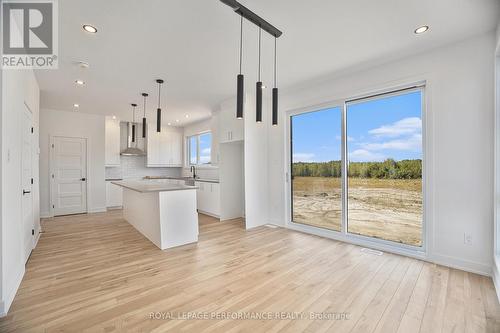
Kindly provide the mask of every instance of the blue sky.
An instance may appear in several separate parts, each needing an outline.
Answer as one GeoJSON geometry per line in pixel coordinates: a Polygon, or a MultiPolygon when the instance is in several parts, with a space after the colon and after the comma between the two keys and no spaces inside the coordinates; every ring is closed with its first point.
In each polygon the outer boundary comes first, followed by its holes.
{"type": "MultiPolygon", "coordinates": [[[[388,158],[397,160],[422,158],[421,145],[422,138],[421,131],[421,92],[417,91],[405,94],[349,105],[347,111],[348,159],[352,161],[382,161],[388,158]]],[[[293,162],[319,162],[335,160],[341,160],[341,108],[332,108],[295,116],[292,119],[293,141],[293,162]]]]}

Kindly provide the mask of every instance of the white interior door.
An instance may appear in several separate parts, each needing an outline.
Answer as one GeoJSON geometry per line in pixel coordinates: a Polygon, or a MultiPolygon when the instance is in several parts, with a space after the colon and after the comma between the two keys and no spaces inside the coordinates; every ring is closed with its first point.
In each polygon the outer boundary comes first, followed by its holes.
{"type": "Polygon", "coordinates": [[[52,201],[54,216],[61,215],[87,213],[87,197],[86,193],[87,189],[87,144],[86,139],[82,138],[60,137],[54,137],[52,141],[52,186],[53,192],[52,201]]]}
{"type": "Polygon", "coordinates": [[[23,239],[25,262],[27,261],[33,248],[34,219],[33,208],[33,203],[32,184],[33,180],[32,175],[32,114],[29,109],[25,106],[22,118],[22,159],[21,163],[22,171],[21,189],[22,193],[22,210],[23,232],[23,239]]]}

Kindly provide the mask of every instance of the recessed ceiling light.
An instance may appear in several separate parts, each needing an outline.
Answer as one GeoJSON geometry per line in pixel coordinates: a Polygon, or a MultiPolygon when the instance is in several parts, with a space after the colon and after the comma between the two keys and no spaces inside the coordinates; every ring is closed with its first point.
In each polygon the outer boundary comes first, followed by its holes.
{"type": "Polygon", "coordinates": [[[186,113],[185,118],[189,118],[189,115],[187,114],[186,113]]]}
{"type": "Polygon", "coordinates": [[[75,81],[75,84],[79,85],[83,85],[86,83],[82,80],[79,79],[75,81]]]}
{"type": "Polygon", "coordinates": [[[116,118],[115,114],[114,116],[113,114],[112,119],[115,120],[116,118]]]}
{"type": "Polygon", "coordinates": [[[89,63],[82,61],[78,61],[77,60],[76,65],[79,67],[83,69],[88,69],[89,67],[89,63]]]}
{"type": "Polygon", "coordinates": [[[263,83],[262,88],[262,89],[266,89],[266,87],[263,83]]]}
{"type": "Polygon", "coordinates": [[[95,33],[97,32],[97,28],[91,25],[85,24],[84,26],[83,24],[83,29],[87,32],[91,33],[95,33]]]}
{"type": "Polygon", "coordinates": [[[170,121],[167,125],[170,126],[171,126],[171,125],[170,121]]]}
{"type": "Polygon", "coordinates": [[[179,122],[178,118],[177,120],[176,118],[176,122],[179,122]]]}
{"type": "Polygon", "coordinates": [[[416,34],[420,34],[424,33],[429,30],[429,26],[423,25],[425,26],[421,26],[414,30],[415,35],[416,34]]]}
{"type": "Polygon", "coordinates": [[[74,106],[75,108],[79,108],[79,104],[76,104],[75,102],[74,106]]]}

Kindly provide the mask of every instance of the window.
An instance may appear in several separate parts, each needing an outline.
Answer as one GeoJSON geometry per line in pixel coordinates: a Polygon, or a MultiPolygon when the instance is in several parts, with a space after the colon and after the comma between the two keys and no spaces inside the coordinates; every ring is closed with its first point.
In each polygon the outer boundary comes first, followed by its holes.
{"type": "Polygon", "coordinates": [[[411,88],[351,101],[345,100],[332,107],[310,112],[290,115],[290,138],[291,208],[291,222],[303,224],[306,229],[312,226],[336,231],[346,236],[355,237],[362,236],[414,247],[423,247],[423,198],[422,173],[423,165],[422,132],[423,88],[411,88]]]}
{"type": "Polygon", "coordinates": [[[210,132],[207,132],[196,135],[188,137],[189,163],[191,165],[207,165],[211,164],[211,154],[212,136],[210,132]]]}

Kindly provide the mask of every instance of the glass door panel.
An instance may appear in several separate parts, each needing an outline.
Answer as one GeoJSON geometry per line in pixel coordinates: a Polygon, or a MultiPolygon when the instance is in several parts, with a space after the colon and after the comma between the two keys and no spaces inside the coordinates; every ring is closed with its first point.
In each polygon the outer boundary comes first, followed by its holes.
{"type": "Polygon", "coordinates": [[[337,107],[291,116],[291,143],[292,201],[292,222],[339,231],[341,230],[342,212],[341,145],[341,127],[342,119],[341,108],[337,107]]]}
{"type": "Polygon", "coordinates": [[[346,104],[346,113],[347,157],[348,161],[347,232],[392,241],[414,246],[422,246],[423,197],[422,192],[422,91],[418,90],[399,94],[394,94],[346,104]]]}

